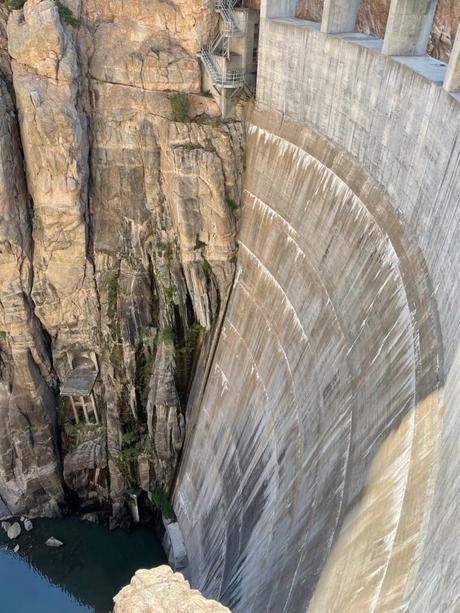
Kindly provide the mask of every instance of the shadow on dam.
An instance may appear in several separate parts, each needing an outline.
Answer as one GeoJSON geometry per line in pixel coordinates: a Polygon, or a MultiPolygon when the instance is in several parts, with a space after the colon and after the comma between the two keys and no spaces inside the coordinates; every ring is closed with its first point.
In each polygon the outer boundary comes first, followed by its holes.
{"type": "Polygon", "coordinates": [[[204,390],[198,391],[190,414],[191,426],[174,500],[191,560],[192,584],[236,611],[314,611],[397,610],[427,584],[416,587],[416,574],[424,572],[423,558],[443,450],[441,444],[445,397],[455,403],[455,392],[443,390],[443,357],[441,326],[430,270],[418,243],[383,187],[347,151],[310,129],[274,113],[253,110],[247,136],[247,170],[240,225],[238,267],[234,285],[204,390]]]}

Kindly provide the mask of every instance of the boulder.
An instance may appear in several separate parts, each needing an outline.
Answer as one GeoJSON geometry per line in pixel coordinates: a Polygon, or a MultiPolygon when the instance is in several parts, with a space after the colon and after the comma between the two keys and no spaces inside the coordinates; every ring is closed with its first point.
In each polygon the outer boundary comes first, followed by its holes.
{"type": "Polygon", "coordinates": [[[10,539],[14,539],[18,537],[20,535],[21,531],[21,527],[19,523],[20,522],[16,522],[10,526],[7,531],[8,538],[10,539]]]}
{"type": "Polygon", "coordinates": [[[61,547],[64,543],[52,536],[53,537],[48,538],[45,544],[50,547],[52,547],[56,548],[61,547]]]}
{"type": "Polygon", "coordinates": [[[198,591],[191,588],[189,584],[180,573],[175,573],[167,566],[163,565],[149,570],[143,569],[136,572],[129,585],[124,587],[114,598],[115,605],[113,613],[130,613],[140,611],[144,613],[177,613],[182,612],[219,613],[230,613],[230,610],[214,600],[208,600],[198,591]]]}
{"type": "Polygon", "coordinates": [[[7,532],[11,525],[10,522],[4,521],[3,521],[1,522],[1,526],[5,532],[7,532]]]}
{"type": "Polygon", "coordinates": [[[33,528],[33,524],[31,520],[27,518],[24,521],[24,529],[27,531],[31,531],[33,528]]]}
{"type": "Polygon", "coordinates": [[[83,521],[87,521],[93,523],[98,523],[99,520],[98,515],[97,513],[86,513],[82,515],[80,519],[83,521]]]}
{"type": "Polygon", "coordinates": [[[20,549],[20,548],[19,544],[16,544],[13,550],[16,554],[20,549]]]}

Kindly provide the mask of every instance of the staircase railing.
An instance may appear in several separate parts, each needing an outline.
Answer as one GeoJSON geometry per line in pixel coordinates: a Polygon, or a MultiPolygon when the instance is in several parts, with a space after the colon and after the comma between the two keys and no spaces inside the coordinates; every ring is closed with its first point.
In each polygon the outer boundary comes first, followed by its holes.
{"type": "Polygon", "coordinates": [[[235,37],[244,35],[244,31],[239,27],[235,16],[234,8],[238,1],[239,0],[215,0],[215,11],[220,14],[222,18],[222,30],[225,36],[235,37]]]}
{"type": "Polygon", "coordinates": [[[212,57],[212,53],[208,49],[203,49],[200,54],[200,56],[209,74],[214,85],[224,88],[238,88],[242,86],[244,82],[244,76],[242,71],[236,70],[225,71],[216,65],[212,57]]]}
{"type": "Polygon", "coordinates": [[[221,88],[240,89],[244,84],[244,73],[240,70],[228,70],[226,61],[223,65],[214,61],[213,57],[219,53],[228,60],[230,57],[230,50],[229,39],[233,37],[239,37],[244,35],[244,30],[239,26],[235,15],[234,8],[240,0],[214,0],[216,12],[220,15],[220,21],[219,30],[213,40],[206,48],[202,49],[199,55],[205,68],[209,75],[214,86],[221,88]]]}

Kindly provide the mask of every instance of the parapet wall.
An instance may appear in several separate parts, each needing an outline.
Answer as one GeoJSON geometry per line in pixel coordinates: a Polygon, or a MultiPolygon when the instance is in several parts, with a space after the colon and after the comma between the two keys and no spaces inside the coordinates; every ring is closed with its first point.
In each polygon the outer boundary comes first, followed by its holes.
{"type": "Polygon", "coordinates": [[[333,36],[321,33],[315,25],[284,17],[263,21],[258,72],[257,108],[249,118],[245,190],[242,210],[238,272],[202,401],[191,409],[191,425],[174,501],[191,562],[192,584],[237,612],[298,611],[454,611],[460,581],[455,492],[460,491],[460,275],[460,106],[455,97],[443,90],[439,65],[423,62],[424,58],[390,58],[379,53],[381,42],[357,34],[333,36]]]}

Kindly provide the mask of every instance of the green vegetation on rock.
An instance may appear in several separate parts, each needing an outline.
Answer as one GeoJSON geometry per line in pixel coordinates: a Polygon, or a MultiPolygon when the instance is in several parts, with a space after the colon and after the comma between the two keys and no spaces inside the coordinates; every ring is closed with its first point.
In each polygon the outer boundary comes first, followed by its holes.
{"type": "Polygon", "coordinates": [[[26,0],[3,0],[2,3],[3,4],[10,10],[18,10],[22,9],[24,5],[26,0]]]}
{"type": "Polygon", "coordinates": [[[159,511],[165,519],[175,519],[175,514],[171,503],[168,498],[163,492],[159,491],[151,492],[151,499],[159,511]]]}
{"type": "Polygon", "coordinates": [[[206,247],[207,244],[204,241],[200,240],[198,236],[197,235],[196,242],[194,248],[194,250],[202,249],[202,248],[206,247]]]}
{"type": "Polygon", "coordinates": [[[175,338],[175,333],[172,327],[165,327],[165,328],[161,328],[158,333],[157,339],[157,343],[158,345],[162,343],[173,343],[175,338]]]}
{"type": "Polygon", "coordinates": [[[123,434],[121,448],[115,458],[116,463],[125,480],[129,487],[135,487],[137,484],[137,462],[143,450],[143,446],[138,434],[133,431],[128,431],[123,434]]]}
{"type": "Polygon", "coordinates": [[[227,202],[228,206],[233,210],[235,210],[239,208],[238,204],[232,199],[228,199],[227,202]]]}
{"type": "Polygon", "coordinates": [[[189,99],[187,95],[183,92],[176,92],[170,96],[170,102],[173,115],[174,121],[179,122],[184,122],[188,120],[189,110],[189,99]]]}
{"type": "MultiPolygon", "coordinates": [[[[58,9],[58,13],[65,23],[73,27],[78,28],[80,25],[80,20],[75,17],[71,9],[62,3],[58,0],[56,0],[56,4],[58,9]]],[[[23,0],[12,0],[18,2],[23,0]]]]}
{"type": "Polygon", "coordinates": [[[208,260],[204,259],[202,264],[202,268],[204,272],[208,274],[212,272],[212,267],[208,260]]]}

